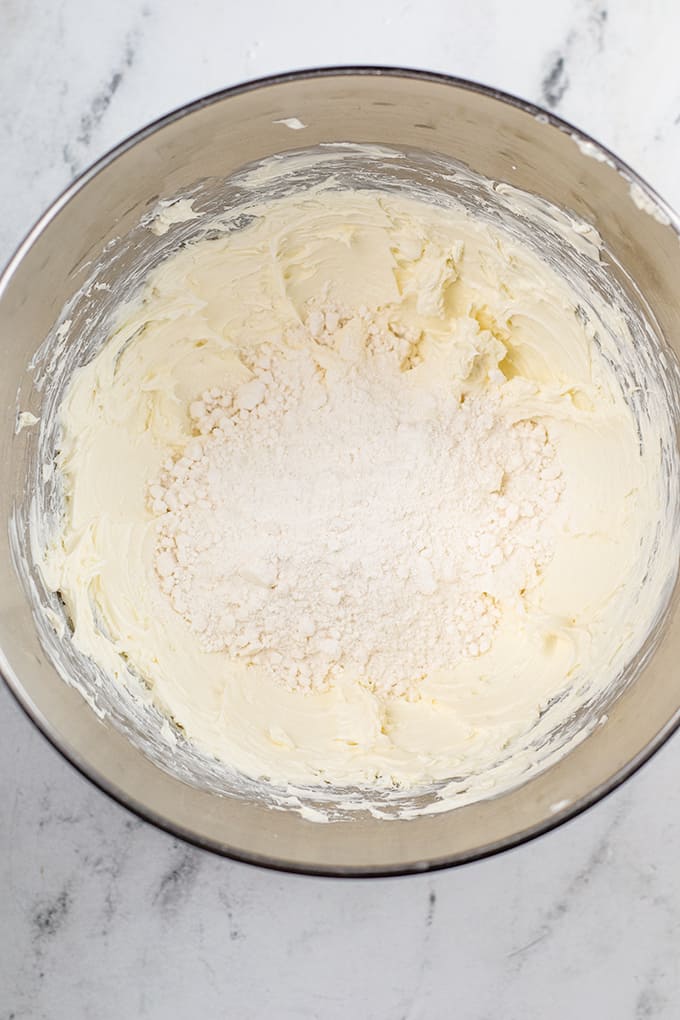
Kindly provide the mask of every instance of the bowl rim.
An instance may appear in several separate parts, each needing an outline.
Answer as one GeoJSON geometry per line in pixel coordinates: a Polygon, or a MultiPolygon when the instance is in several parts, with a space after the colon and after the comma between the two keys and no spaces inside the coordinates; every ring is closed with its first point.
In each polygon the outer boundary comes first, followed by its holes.
{"type": "MultiPolygon", "coordinates": [[[[384,878],[428,873],[475,862],[519,846],[548,833],[578,816],[612,793],[652,758],[680,726],[680,708],[660,729],[644,748],[604,782],[557,812],[524,830],[470,852],[393,867],[336,865],[322,866],[303,865],[290,860],[239,850],[200,836],[181,825],[171,821],[125,793],[112,781],[92,766],[76,748],[65,745],[50,722],[33,702],[0,649],[0,676],[22,710],[51,745],[73,768],[109,797],[144,821],[191,845],[228,859],[278,872],[333,878],[384,878]]],[[[521,110],[548,126],[570,135],[577,144],[591,145],[633,185],[637,185],[667,217],[669,224],[680,238],[680,217],[664,198],[628,164],[596,139],[549,110],[497,88],[445,73],[392,65],[350,64],[305,68],[258,77],[210,93],[177,107],[127,136],[77,175],[58,195],[37,219],[13,252],[0,275],[0,299],[20,263],[37,238],[69,201],[97,175],[127,151],[159,130],[218,102],[262,88],[311,79],[354,76],[391,77],[438,84],[478,94],[521,110]]]]}

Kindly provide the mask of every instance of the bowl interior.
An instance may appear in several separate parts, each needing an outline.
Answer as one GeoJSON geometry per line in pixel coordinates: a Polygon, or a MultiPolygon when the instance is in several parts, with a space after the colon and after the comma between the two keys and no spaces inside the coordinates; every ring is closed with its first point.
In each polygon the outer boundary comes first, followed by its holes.
{"type": "Polygon", "coordinates": [[[7,407],[34,414],[42,424],[15,432],[16,415],[7,415],[0,469],[4,524],[0,541],[0,642],[3,672],[22,704],[58,747],[101,786],[153,821],[210,848],[249,860],[302,870],[362,874],[415,870],[471,859],[528,837],[585,806],[634,768],[678,722],[679,698],[670,673],[677,636],[675,585],[677,569],[677,447],[673,439],[680,389],[676,358],[680,320],[673,292],[680,264],[680,246],[668,212],[621,164],[593,156],[567,126],[489,92],[429,75],[349,70],[287,77],[236,89],[174,115],[123,145],[87,174],[47,213],[9,266],[0,289],[0,336],[7,368],[0,382],[7,407]],[[72,645],[62,604],[43,585],[31,537],[60,502],[58,479],[49,471],[58,435],[50,423],[74,368],[88,360],[104,340],[116,305],[133,294],[151,268],[182,245],[217,229],[238,229],[246,224],[255,181],[258,198],[278,197],[333,177],[336,186],[399,190],[444,204],[454,201],[512,232],[554,265],[590,302],[623,311],[635,354],[621,365],[621,380],[638,415],[644,413],[645,393],[661,389],[667,399],[666,502],[647,577],[668,612],[651,619],[648,637],[611,687],[583,700],[580,710],[543,740],[522,786],[495,798],[466,804],[464,783],[456,810],[440,813],[435,790],[373,798],[367,811],[365,791],[281,791],[276,811],[268,786],[237,776],[181,743],[167,744],[167,726],[150,703],[113,687],[72,645]],[[161,237],[148,228],[160,202],[190,196],[198,218],[173,224],[161,237]],[[601,259],[564,243],[564,225],[575,220],[593,225],[602,239],[601,259]],[[243,212],[218,228],[214,218],[226,209],[243,212]],[[308,820],[319,807],[334,820],[328,826],[308,820]],[[631,184],[642,189],[650,205],[632,199],[631,184]]]}

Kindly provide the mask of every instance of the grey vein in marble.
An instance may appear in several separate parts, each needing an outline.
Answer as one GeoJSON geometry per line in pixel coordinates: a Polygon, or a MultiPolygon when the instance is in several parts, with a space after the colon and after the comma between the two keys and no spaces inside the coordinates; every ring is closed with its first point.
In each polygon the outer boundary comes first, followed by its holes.
{"type": "MultiPolygon", "coordinates": [[[[86,111],[81,115],[78,131],[74,142],[67,142],[62,149],[63,160],[74,178],[82,168],[81,155],[86,155],[92,141],[93,135],[104,117],[111,103],[124,81],[129,70],[133,67],[142,35],[142,20],[126,34],[121,56],[105,82],[90,100],[86,111]]],[[[147,19],[150,14],[149,7],[143,6],[140,12],[141,19],[147,19]]]]}
{"type": "Polygon", "coordinates": [[[152,897],[152,904],[164,914],[170,916],[174,914],[184,902],[190,898],[194,885],[197,880],[200,868],[200,858],[198,853],[191,847],[173,841],[176,858],[162,874],[152,897]]]}
{"type": "Polygon", "coordinates": [[[569,69],[573,59],[580,54],[582,50],[594,50],[595,54],[602,53],[605,42],[605,33],[608,17],[608,7],[589,0],[577,10],[578,26],[569,31],[562,47],[550,56],[547,69],[541,83],[541,101],[552,110],[559,106],[570,85],[569,69]]]}

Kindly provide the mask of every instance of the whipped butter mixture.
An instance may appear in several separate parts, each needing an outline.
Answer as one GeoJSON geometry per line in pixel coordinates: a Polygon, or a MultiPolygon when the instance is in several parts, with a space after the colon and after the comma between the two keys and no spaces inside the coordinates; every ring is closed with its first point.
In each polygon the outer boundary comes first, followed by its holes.
{"type": "Polygon", "coordinates": [[[502,784],[513,784],[531,761],[531,737],[549,705],[561,700],[565,719],[590,685],[607,686],[643,637],[634,599],[645,571],[650,523],[658,514],[658,463],[642,454],[634,418],[574,296],[552,270],[511,238],[460,212],[381,192],[328,191],[270,202],[244,229],[188,245],[149,275],[141,296],[122,310],[118,328],[96,356],[75,373],[61,405],[59,466],[65,494],[63,520],[45,555],[44,576],[68,606],[76,646],[121,683],[140,677],[161,709],[197,748],[250,776],[282,784],[417,788],[433,781],[484,774],[503,760],[511,763],[502,784]]]}

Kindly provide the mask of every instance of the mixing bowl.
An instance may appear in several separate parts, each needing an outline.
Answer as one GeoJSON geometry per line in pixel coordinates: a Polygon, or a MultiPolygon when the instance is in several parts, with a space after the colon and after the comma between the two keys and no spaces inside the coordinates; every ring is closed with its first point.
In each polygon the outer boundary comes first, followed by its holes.
{"type": "MultiPolygon", "coordinates": [[[[55,439],[47,426],[70,374],[105,337],[105,324],[116,301],[139,283],[149,268],[201,230],[215,211],[242,201],[243,167],[291,150],[317,148],[322,173],[392,187],[444,188],[473,206],[479,197],[465,175],[465,166],[494,183],[487,196],[525,192],[565,210],[565,217],[591,224],[601,235],[600,277],[625,310],[635,342],[649,350],[649,364],[677,420],[678,373],[673,351],[680,351],[680,249],[677,217],[630,168],[567,124],[526,103],[476,85],[434,74],[381,68],[337,68],[290,74],[245,84],[191,104],[137,133],[83,174],[41,218],[13,258],[0,283],[1,400],[4,407],[0,469],[0,667],[12,692],[38,727],[69,760],[100,787],[146,819],[194,843],[231,857],[280,868],[320,874],[367,875],[415,872],[479,858],[542,833],[598,800],[628,776],[660,746],[680,722],[680,689],[673,675],[680,648],[674,562],[652,567],[669,572],[667,607],[622,675],[597,703],[590,703],[563,739],[560,754],[548,757],[513,790],[440,813],[427,795],[413,816],[388,819],[362,809],[335,813],[330,824],[315,822],[313,805],[272,806],[261,783],[229,781],[208,763],[197,769],[188,752],[162,738],[163,723],[152,705],[132,704],[75,652],[57,595],[47,592],[36,566],[31,531],[58,498],[58,481],[50,471],[55,439]],[[162,204],[179,196],[192,198],[201,215],[193,222],[182,216],[185,206],[162,204]]],[[[676,528],[677,484],[669,487],[666,527],[676,528]]],[[[560,255],[555,233],[535,223],[538,238],[560,255]]],[[[663,453],[671,468],[677,461],[672,443],[663,453]]],[[[261,181],[276,178],[270,167],[261,181]]]]}

